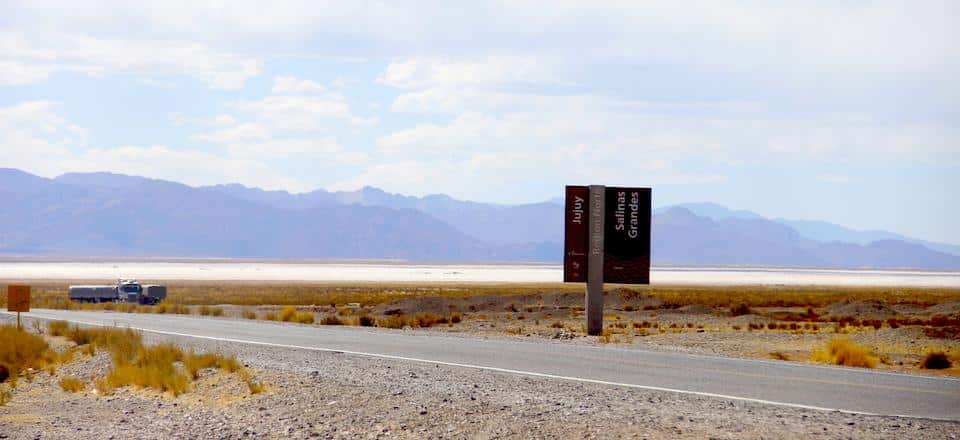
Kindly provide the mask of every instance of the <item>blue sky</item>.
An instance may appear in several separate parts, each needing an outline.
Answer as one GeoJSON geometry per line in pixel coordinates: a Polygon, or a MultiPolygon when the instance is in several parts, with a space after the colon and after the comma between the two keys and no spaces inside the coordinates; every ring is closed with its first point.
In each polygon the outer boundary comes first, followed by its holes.
{"type": "Polygon", "coordinates": [[[960,33],[951,21],[960,11],[956,2],[722,2],[531,2],[325,2],[313,1],[232,2],[172,1],[152,6],[121,2],[32,2],[6,1],[0,23],[0,165],[51,177],[68,171],[113,171],[179,181],[194,185],[234,182],[275,190],[352,189],[367,185],[407,194],[447,193],[461,199],[507,203],[540,201],[561,195],[563,184],[654,186],[654,205],[709,200],[773,217],[826,220],[861,229],[886,229],[920,238],[959,243],[960,93],[960,33]]]}

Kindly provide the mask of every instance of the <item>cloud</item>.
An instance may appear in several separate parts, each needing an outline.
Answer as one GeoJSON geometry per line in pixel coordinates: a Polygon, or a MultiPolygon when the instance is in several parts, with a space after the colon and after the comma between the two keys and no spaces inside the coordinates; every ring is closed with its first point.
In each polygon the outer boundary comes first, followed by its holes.
{"type": "Polygon", "coordinates": [[[8,31],[0,33],[0,65],[6,73],[0,75],[0,84],[28,84],[44,81],[55,72],[73,72],[96,77],[120,74],[132,74],[140,76],[142,81],[157,81],[157,77],[184,75],[203,82],[215,89],[240,89],[246,80],[260,73],[262,63],[259,59],[215,50],[202,43],[178,40],[166,41],[91,37],[79,34],[47,33],[38,38],[36,33],[29,33],[30,37],[8,31]]]}
{"type": "Polygon", "coordinates": [[[248,100],[231,102],[228,106],[233,109],[253,114],[255,118],[275,128],[291,130],[317,130],[323,127],[322,121],[333,118],[350,120],[353,116],[349,105],[343,97],[335,94],[328,94],[323,96],[297,96],[271,95],[258,100],[248,100]]]}
{"type": "Polygon", "coordinates": [[[190,138],[194,140],[205,141],[217,143],[230,143],[254,141],[263,140],[271,138],[271,133],[269,129],[257,123],[245,123],[209,133],[192,135],[190,138]]]}
{"type": "Polygon", "coordinates": [[[491,56],[477,59],[463,60],[453,60],[422,58],[412,58],[400,61],[391,62],[377,79],[378,83],[400,88],[451,87],[513,83],[536,83],[553,82],[547,62],[536,57],[506,56],[491,56]]]}
{"type": "Polygon", "coordinates": [[[321,84],[310,80],[300,79],[294,76],[286,75],[275,77],[273,82],[272,93],[277,94],[288,94],[311,93],[323,92],[327,89],[321,84]]]}

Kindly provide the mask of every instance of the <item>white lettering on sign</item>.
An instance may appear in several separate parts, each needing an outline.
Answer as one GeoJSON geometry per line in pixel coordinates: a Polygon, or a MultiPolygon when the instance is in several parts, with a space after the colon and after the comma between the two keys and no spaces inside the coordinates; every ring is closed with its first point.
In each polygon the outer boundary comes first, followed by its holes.
{"type": "Polygon", "coordinates": [[[593,238],[591,241],[592,246],[590,251],[594,255],[603,255],[603,241],[602,239],[604,226],[602,220],[603,192],[601,191],[597,194],[591,191],[591,198],[592,202],[591,211],[591,221],[590,225],[592,229],[593,238]]]}
{"type": "Polygon", "coordinates": [[[615,221],[615,230],[620,231],[624,231],[625,227],[625,207],[626,201],[625,192],[621,191],[617,191],[617,205],[614,213],[615,221]]]}
{"type": "Polygon", "coordinates": [[[574,216],[572,222],[578,224],[582,224],[583,206],[584,199],[578,196],[575,196],[574,201],[574,207],[573,212],[574,216]]]}
{"type": "Polygon", "coordinates": [[[635,191],[631,193],[631,198],[629,206],[630,210],[630,228],[628,232],[628,238],[638,238],[639,230],[638,232],[639,224],[639,193],[635,191]]]}

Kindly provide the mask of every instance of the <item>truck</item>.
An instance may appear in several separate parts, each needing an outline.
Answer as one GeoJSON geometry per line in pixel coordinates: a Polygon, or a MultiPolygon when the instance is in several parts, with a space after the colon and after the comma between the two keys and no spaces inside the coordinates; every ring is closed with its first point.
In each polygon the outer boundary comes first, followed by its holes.
{"type": "Polygon", "coordinates": [[[154,285],[141,285],[137,280],[129,279],[119,279],[115,285],[81,285],[69,287],[69,299],[76,302],[91,302],[95,303],[110,302],[126,302],[144,304],[157,304],[167,296],[166,286],[154,285]]]}

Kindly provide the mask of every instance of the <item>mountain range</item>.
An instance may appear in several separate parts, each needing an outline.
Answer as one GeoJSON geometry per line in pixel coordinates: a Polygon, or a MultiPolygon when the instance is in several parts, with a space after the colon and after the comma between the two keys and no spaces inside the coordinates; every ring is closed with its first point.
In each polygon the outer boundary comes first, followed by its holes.
{"type": "MultiPolygon", "coordinates": [[[[506,205],[461,201],[445,195],[404,196],[369,187],[354,191],[331,192],[322,190],[296,194],[252,188],[237,184],[194,187],[174,182],[108,173],[68,173],[50,180],[15,169],[0,169],[0,255],[274,258],[335,258],[477,261],[560,261],[562,257],[563,214],[562,199],[530,204],[506,205]]],[[[713,203],[692,203],[657,208],[653,215],[653,264],[688,265],[742,265],[787,267],[960,269],[960,246],[917,240],[886,231],[859,231],[826,222],[769,219],[749,211],[729,209],[713,203]]]]}

